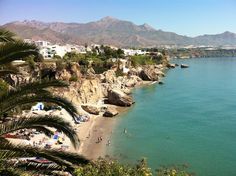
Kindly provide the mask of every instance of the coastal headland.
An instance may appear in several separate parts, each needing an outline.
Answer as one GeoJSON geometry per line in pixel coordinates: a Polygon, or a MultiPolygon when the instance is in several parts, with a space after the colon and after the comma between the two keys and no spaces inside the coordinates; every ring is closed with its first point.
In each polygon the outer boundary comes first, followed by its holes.
{"type": "MultiPolygon", "coordinates": [[[[117,120],[115,116],[121,114],[129,108],[134,103],[135,103],[132,97],[132,89],[141,86],[161,82],[161,78],[165,76],[164,71],[168,68],[174,67],[175,66],[170,64],[146,65],[135,67],[130,67],[129,73],[125,74],[117,75],[116,68],[112,68],[100,74],[95,74],[92,67],[88,69],[86,74],[81,73],[81,68],[79,64],[74,62],[69,65],[71,66],[58,71],[57,67],[55,63],[51,63],[46,66],[44,65],[38,64],[35,72],[39,71],[44,72],[49,75],[54,72],[55,79],[59,79],[69,83],[69,87],[52,89],[51,91],[55,94],[65,98],[72,102],[77,107],[78,115],[81,116],[85,116],[89,117],[89,121],[77,123],[66,112],[60,111],[53,112],[69,121],[76,130],[80,140],[80,147],[76,150],[71,146],[69,145],[69,141],[66,139],[64,143],[70,146],[68,151],[77,152],[83,155],[89,159],[95,160],[100,157],[104,157],[106,154],[106,150],[112,141],[111,137],[112,131],[117,120]],[[76,75],[78,79],[77,81],[71,81],[71,78],[76,75]]],[[[22,66],[22,73],[24,69],[24,75],[11,76],[8,80],[16,84],[26,81],[32,77],[31,73],[27,72],[22,66]]],[[[36,138],[34,142],[41,140],[36,138]]]]}

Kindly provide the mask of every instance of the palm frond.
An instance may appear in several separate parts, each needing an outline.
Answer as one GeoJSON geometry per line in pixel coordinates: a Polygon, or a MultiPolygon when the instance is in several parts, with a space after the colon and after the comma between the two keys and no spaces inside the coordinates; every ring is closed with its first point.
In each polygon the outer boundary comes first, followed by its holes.
{"type": "Polygon", "coordinates": [[[63,108],[73,117],[77,114],[77,110],[75,106],[70,102],[67,99],[50,95],[39,96],[37,95],[33,95],[31,96],[27,96],[16,98],[15,100],[4,102],[0,102],[0,110],[1,110],[0,114],[3,114],[16,107],[20,105],[23,105],[31,103],[40,102],[44,102],[57,104],[57,105],[62,107],[63,108]]]}
{"type": "Polygon", "coordinates": [[[8,74],[16,74],[18,72],[15,70],[0,70],[0,77],[1,77],[8,74]]]}
{"type": "Polygon", "coordinates": [[[3,124],[0,125],[0,136],[22,129],[28,128],[44,130],[42,131],[50,134],[51,132],[45,127],[51,127],[63,132],[70,140],[74,147],[77,148],[79,140],[77,135],[75,131],[73,129],[69,122],[64,121],[62,118],[55,116],[38,116],[36,117],[32,117],[27,119],[25,118],[21,118],[20,120],[13,122],[13,121],[3,124]]]}
{"type": "MultiPolygon", "coordinates": [[[[40,132],[44,133],[46,136],[51,137],[54,135],[54,132],[51,130],[43,126],[36,126],[36,124],[33,128],[40,132]]],[[[28,127],[28,129],[32,129],[32,127],[28,127]]]]}
{"type": "Polygon", "coordinates": [[[83,156],[76,154],[77,153],[63,152],[55,150],[48,150],[48,153],[55,156],[62,158],[63,158],[68,161],[72,163],[72,164],[76,164],[80,163],[81,164],[88,164],[89,160],[87,159],[83,156]]]}
{"type": "MultiPolygon", "coordinates": [[[[68,86],[68,84],[62,81],[58,80],[43,80],[41,81],[40,81],[29,83],[19,86],[15,89],[11,90],[1,97],[0,98],[0,102],[4,101],[8,101],[10,99],[15,99],[20,96],[21,97],[28,94],[37,93],[42,93],[44,90],[41,89],[52,87],[63,87],[68,86]]],[[[48,91],[47,93],[49,93],[48,91]]]]}
{"type": "Polygon", "coordinates": [[[18,59],[23,59],[31,55],[38,55],[38,48],[33,44],[26,43],[21,41],[17,41],[15,42],[7,42],[1,45],[0,46],[0,65],[3,65],[11,62],[18,59]]]}
{"type": "Polygon", "coordinates": [[[9,142],[8,143],[4,143],[1,145],[0,146],[0,150],[5,150],[14,151],[19,155],[17,156],[21,155],[23,158],[23,156],[42,157],[54,162],[58,164],[59,165],[63,166],[63,165],[72,169],[73,168],[72,164],[67,161],[57,157],[58,156],[53,156],[48,153],[48,150],[43,149],[34,147],[35,148],[28,146],[18,145],[14,145],[9,142]]]}
{"type": "Polygon", "coordinates": [[[15,41],[14,36],[15,38],[15,34],[14,33],[7,30],[8,29],[0,28],[0,42],[11,42],[15,41]]]}
{"type": "Polygon", "coordinates": [[[21,155],[16,155],[18,154],[14,151],[6,150],[0,150],[0,161],[4,161],[10,159],[18,157],[21,157],[21,155]]]}

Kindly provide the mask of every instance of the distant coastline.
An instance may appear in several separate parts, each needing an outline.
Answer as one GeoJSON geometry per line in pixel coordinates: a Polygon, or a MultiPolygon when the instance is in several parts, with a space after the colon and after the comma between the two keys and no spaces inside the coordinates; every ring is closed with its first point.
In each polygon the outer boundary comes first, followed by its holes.
{"type": "Polygon", "coordinates": [[[173,49],[169,49],[168,52],[169,57],[172,58],[184,59],[193,58],[202,58],[219,57],[236,57],[236,49],[225,48],[209,47],[204,47],[202,48],[189,48],[173,49]]]}

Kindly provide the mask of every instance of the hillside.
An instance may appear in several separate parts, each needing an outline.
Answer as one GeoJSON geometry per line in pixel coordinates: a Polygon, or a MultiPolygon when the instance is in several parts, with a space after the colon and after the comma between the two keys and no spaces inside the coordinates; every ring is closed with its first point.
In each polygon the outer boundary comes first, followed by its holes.
{"type": "Polygon", "coordinates": [[[117,19],[110,17],[105,17],[98,21],[86,23],[67,23],[57,22],[47,23],[33,20],[31,21],[26,20],[21,22],[18,21],[5,24],[2,27],[6,28],[16,33],[23,38],[30,38],[36,40],[40,39],[47,40],[58,43],[68,43],[83,44],[87,43],[106,44],[118,46],[123,47],[153,47],[161,45],[211,45],[215,46],[226,45],[236,45],[236,34],[229,32],[225,32],[221,34],[213,35],[204,35],[193,38],[181,35],[171,32],[166,32],[161,30],[157,30],[147,24],[137,25],[131,22],[117,19]]]}

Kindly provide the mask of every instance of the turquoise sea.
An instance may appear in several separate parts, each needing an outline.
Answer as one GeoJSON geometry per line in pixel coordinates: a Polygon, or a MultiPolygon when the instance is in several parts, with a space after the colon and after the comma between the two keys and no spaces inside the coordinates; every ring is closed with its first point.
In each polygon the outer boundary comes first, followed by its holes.
{"type": "Polygon", "coordinates": [[[197,58],[199,59],[177,60],[173,60],[172,63],[181,63],[188,64],[190,67],[184,70],[179,67],[167,71],[166,76],[163,80],[165,84],[161,85],[156,84],[149,86],[138,88],[133,91],[133,96],[136,102],[130,110],[119,117],[117,126],[114,129],[110,147],[108,153],[122,162],[132,164],[141,158],[146,157],[149,165],[153,170],[163,165],[176,165],[187,164],[192,172],[200,176],[232,176],[236,175],[236,58],[197,58]],[[125,127],[127,130],[127,134],[123,133],[125,127]]]}

